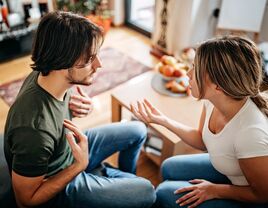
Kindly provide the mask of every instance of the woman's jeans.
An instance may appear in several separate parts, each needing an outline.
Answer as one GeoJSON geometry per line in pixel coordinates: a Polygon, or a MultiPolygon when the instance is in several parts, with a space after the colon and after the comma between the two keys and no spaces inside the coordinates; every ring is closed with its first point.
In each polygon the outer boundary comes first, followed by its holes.
{"type": "Polygon", "coordinates": [[[89,163],[87,169],[81,173],[68,184],[64,191],[61,192],[57,198],[57,203],[53,206],[64,207],[91,208],[134,208],[151,207],[155,200],[155,193],[154,188],[148,180],[135,176],[137,162],[141,148],[146,138],[147,133],[145,125],[141,122],[135,121],[136,122],[116,123],[88,130],[85,134],[88,138],[89,148],[89,163]],[[92,173],[101,166],[102,161],[119,151],[118,169],[105,166],[102,172],[105,175],[97,175],[92,173]]]}
{"type": "MultiPolygon", "coordinates": [[[[161,169],[164,182],[159,185],[156,190],[157,198],[156,202],[154,207],[169,208],[177,208],[181,207],[185,208],[188,206],[179,206],[175,201],[185,194],[185,193],[175,195],[174,191],[181,188],[193,185],[187,181],[194,179],[203,179],[209,181],[213,183],[222,184],[231,184],[228,178],[215,170],[210,161],[208,154],[195,154],[193,155],[189,155],[175,156],[168,159],[163,162],[161,169]]],[[[264,205],[250,204],[240,202],[232,200],[212,199],[213,200],[208,200],[199,205],[198,208],[241,208],[245,207],[249,208],[255,208],[268,207],[268,205],[264,205]]]]}

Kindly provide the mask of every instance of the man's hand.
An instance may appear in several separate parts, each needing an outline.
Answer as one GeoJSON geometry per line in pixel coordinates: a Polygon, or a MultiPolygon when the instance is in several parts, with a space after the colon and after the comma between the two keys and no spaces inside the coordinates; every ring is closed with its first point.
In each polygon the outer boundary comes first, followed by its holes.
{"type": "Polygon", "coordinates": [[[198,206],[199,205],[204,201],[216,198],[216,188],[215,190],[216,185],[208,181],[199,179],[189,180],[190,183],[195,184],[195,185],[179,189],[174,192],[176,194],[182,193],[185,192],[189,192],[177,200],[176,203],[182,206],[190,204],[189,208],[193,208],[198,206]]]}
{"type": "Polygon", "coordinates": [[[64,126],[73,132],[69,132],[66,136],[72,150],[72,153],[75,159],[75,164],[77,164],[77,166],[81,168],[81,171],[85,170],[88,165],[89,160],[88,149],[88,140],[86,136],[79,130],[77,126],[70,121],[66,119],[64,121],[64,126]]]}
{"type": "Polygon", "coordinates": [[[69,109],[71,110],[74,117],[80,117],[78,118],[84,117],[88,115],[92,112],[93,108],[93,106],[92,99],[80,88],[82,87],[77,86],[77,90],[79,94],[80,95],[71,95],[71,98],[69,102],[69,109]]]}
{"type": "Polygon", "coordinates": [[[55,175],[45,178],[45,175],[40,176],[36,177],[27,177],[20,175],[13,171],[12,172],[12,180],[13,188],[15,193],[17,204],[21,207],[36,206],[46,202],[58,194],[62,190],[66,187],[67,184],[71,181],[88,166],[89,157],[88,154],[88,139],[72,122],[68,120],[64,120],[64,126],[71,131],[66,136],[71,148],[73,156],[74,156],[75,162],[63,170],[59,172],[55,175]]]}

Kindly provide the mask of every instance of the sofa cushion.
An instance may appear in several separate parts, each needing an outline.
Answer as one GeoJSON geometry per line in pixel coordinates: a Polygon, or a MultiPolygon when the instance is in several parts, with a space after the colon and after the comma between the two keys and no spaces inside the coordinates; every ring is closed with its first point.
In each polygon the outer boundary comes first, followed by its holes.
{"type": "Polygon", "coordinates": [[[7,164],[5,158],[4,153],[3,140],[3,135],[0,135],[0,202],[1,208],[11,208],[16,207],[16,205],[14,195],[12,189],[11,183],[11,179],[9,173],[7,164]]]}

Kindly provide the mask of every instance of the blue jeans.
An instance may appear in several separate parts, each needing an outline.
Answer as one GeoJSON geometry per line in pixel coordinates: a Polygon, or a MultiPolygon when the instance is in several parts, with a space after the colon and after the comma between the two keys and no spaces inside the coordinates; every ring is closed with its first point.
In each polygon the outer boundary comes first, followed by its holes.
{"type": "MultiPolygon", "coordinates": [[[[153,207],[170,208],[177,208],[181,207],[185,208],[188,206],[180,206],[175,203],[178,198],[182,197],[185,193],[175,195],[174,191],[181,188],[193,185],[187,181],[194,179],[203,179],[214,183],[221,184],[231,184],[228,178],[224,175],[215,170],[210,161],[208,154],[195,154],[193,155],[186,155],[176,156],[169,158],[163,162],[161,169],[164,182],[159,185],[156,190],[157,198],[156,202],[153,207]]],[[[200,208],[241,208],[248,207],[256,208],[267,207],[267,205],[249,204],[244,203],[233,200],[213,199],[204,202],[197,207],[200,208]]]]}
{"type": "Polygon", "coordinates": [[[116,123],[91,129],[85,132],[88,138],[89,148],[89,163],[87,169],[81,173],[68,184],[65,189],[58,195],[56,204],[52,207],[67,207],[90,208],[131,208],[151,207],[156,198],[154,188],[148,180],[135,176],[137,162],[141,148],[146,138],[147,133],[145,125],[143,123],[135,121],[136,122],[116,123]],[[101,162],[119,150],[118,170],[110,167],[104,169],[105,175],[96,175],[93,173],[96,168],[100,167],[101,162]]]}

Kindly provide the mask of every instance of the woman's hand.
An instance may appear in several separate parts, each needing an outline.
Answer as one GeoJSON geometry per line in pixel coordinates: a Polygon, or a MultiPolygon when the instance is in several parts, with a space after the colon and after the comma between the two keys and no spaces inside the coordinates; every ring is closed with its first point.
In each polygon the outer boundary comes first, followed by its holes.
{"type": "Polygon", "coordinates": [[[137,103],[137,107],[132,104],[130,106],[132,112],[137,118],[145,123],[152,123],[161,124],[161,125],[167,121],[167,117],[151,104],[148,100],[144,99],[144,101],[142,102],[138,101],[137,103]]]}
{"type": "Polygon", "coordinates": [[[73,156],[74,156],[75,162],[81,171],[83,171],[88,165],[89,160],[88,149],[88,140],[87,138],[77,126],[69,120],[65,119],[63,125],[67,128],[72,132],[67,133],[66,136],[71,148],[73,156]]]}
{"type": "Polygon", "coordinates": [[[80,88],[82,87],[77,86],[77,90],[79,94],[80,95],[71,95],[71,98],[69,102],[69,109],[71,110],[74,117],[80,117],[78,118],[84,117],[88,115],[92,112],[93,108],[93,104],[92,99],[80,88]]]}
{"type": "Polygon", "coordinates": [[[216,198],[216,184],[214,184],[208,181],[199,179],[189,180],[190,183],[195,184],[195,185],[179,189],[174,192],[176,194],[182,193],[185,192],[189,192],[177,200],[176,203],[182,206],[186,205],[191,204],[188,208],[192,208],[196,207],[206,200],[208,200],[216,198]]]}

